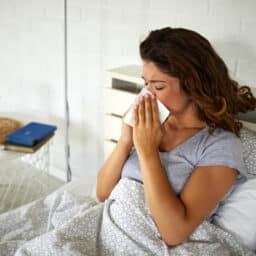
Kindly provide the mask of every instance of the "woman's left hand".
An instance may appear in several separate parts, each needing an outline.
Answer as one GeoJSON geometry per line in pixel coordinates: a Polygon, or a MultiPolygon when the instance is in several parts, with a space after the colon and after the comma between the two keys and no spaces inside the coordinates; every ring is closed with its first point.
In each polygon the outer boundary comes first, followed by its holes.
{"type": "Polygon", "coordinates": [[[135,106],[133,114],[134,116],[134,121],[133,136],[134,144],[138,154],[141,155],[141,154],[148,155],[157,151],[163,136],[163,133],[159,118],[159,113],[156,98],[155,96],[146,95],[140,97],[139,103],[135,106]]]}

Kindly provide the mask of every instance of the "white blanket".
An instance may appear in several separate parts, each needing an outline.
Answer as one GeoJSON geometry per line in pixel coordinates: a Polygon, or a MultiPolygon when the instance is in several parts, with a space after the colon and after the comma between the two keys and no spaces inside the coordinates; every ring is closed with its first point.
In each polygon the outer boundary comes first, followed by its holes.
{"type": "Polygon", "coordinates": [[[206,221],[201,224],[189,238],[187,241],[176,247],[168,247],[162,240],[145,201],[143,185],[133,180],[125,179],[121,179],[105,203],[99,203],[90,197],[84,197],[75,195],[62,189],[57,191],[46,197],[7,213],[0,215],[0,254],[5,256],[12,255],[63,255],[105,255],[119,255],[117,256],[128,255],[198,255],[256,255],[240,244],[238,240],[230,234],[214,225],[206,221]]]}

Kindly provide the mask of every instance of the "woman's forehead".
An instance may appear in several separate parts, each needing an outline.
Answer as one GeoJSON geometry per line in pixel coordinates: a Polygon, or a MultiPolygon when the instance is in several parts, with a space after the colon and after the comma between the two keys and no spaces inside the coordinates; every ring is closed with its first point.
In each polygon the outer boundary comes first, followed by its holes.
{"type": "Polygon", "coordinates": [[[179,81],[179,79],[170,75],[169,75],[165,73],[160,70],[159,69],[153,62],[144,62],[143,65],[142,74],[142,78],[145,80],[153,80],[160,81],[171,82],[169,81],[175,82],[179,81]]]}
{"type": "Polygon", "coordinates": [[[168,75],[164,73],[160,70],[159,69],[153,62],[144,62],[143,65],[142,73],[142,77],[149,79],[156,79],[160,77],[168,77],[168,75]]]}

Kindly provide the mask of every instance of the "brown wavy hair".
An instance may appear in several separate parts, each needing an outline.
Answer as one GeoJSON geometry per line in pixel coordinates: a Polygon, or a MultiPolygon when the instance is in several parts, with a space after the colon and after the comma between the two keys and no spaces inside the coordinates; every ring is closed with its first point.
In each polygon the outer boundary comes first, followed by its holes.
{"type": "Polygon", "coordinates": [[[224,62],[211,45],[208,40],[198,33],[193,31],[182,28],[175,28],[168,27],[151,31],[144,41],[140,42],[140,54],[143,61],[151,61],[163,72],[179,79],[181,87],[190,98],[194,104],[197,110],[199,119],[206,122],[210,129],[210,134],[218,127],[232,132],[239,136],[239,134],[242,124],[236,117],[239,112],[245,113],[256,109],[256,99],[248,86],[239,86],[238,82],[231,79],[227,67],[224,62]]]}

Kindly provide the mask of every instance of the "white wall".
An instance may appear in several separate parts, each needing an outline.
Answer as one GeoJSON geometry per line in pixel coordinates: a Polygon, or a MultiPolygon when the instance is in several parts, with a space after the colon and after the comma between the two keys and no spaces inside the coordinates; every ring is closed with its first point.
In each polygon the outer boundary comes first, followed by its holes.
{"type": "MultiPolygon", "coordinates": [[[[102,163],[103,156],[102,147],[102,128],[103,122],[102,87],[104,83],[104,70],[121,65],[140,63],[138,48],[139,43],[150,30],[166,26],[183,27],[195,30],[209,39],[226,62],[233,77],[246,84],[256,87],[256,77],[254,73],[256,69],[256,0],[195,0],[191,1],[179,0],[131,0],[127,1],[115,0],[68,0],[68,24],[69,38],[68,42],[69,58],[69,91],[71,122],[71,168],[75,176],[95,174],[102,163]]],[[[64,75],[63,58],[63,1],[57,0],[0,0],[0,84],[1,88],[0,101],[0,112],[20,112],[20,116],[25,115],[27,119],[48,122],[57,124],[58,130],[52,145],[51,163],[54,169],[65,170],[64,152],[64,90],[63,79],[64,75]]]]}

